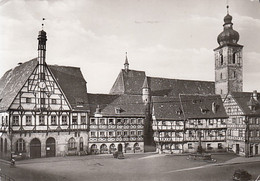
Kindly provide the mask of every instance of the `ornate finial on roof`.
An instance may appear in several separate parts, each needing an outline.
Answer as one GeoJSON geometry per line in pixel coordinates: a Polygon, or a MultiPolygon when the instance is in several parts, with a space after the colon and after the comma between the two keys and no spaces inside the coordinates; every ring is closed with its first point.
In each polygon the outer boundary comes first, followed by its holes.
{"type": "Polygon", "coordinates": [[[228,0],[226,1],[227,7],[226,5],[227,10],[227,14],[229,14],[229,4],[228,0]]]}
{"type": "Polygon", "coordinates": [[[44,30],[44,22],[45,18],[42,18],[42,30],[44,30]]]}
{"type": "Polygon", "coordinates": [[[127,72],[129,69],[129,65],[128,61],[127,52],[126,53],[126,57],[124,65],[124,68],[127,72]]]}

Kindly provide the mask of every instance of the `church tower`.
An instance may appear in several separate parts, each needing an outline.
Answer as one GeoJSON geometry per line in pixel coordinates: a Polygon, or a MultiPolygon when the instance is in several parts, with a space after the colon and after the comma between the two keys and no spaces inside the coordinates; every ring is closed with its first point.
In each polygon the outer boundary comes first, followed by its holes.
{"type": "Polygon", "coordinates": [[[242,54],[243,46],[238,44],[239,38],[239,33],[233,29],[232,17],[229,13],[229,6],[227,6],[227,14],[224,19],[223,31],[219,34],[217,39],[219,46],[214,50],[215,58],[215,94],[219,94],[223,97],[230,92],[243,92],[243,78],[242,74],[243,62],[242,54]]]}
{"type": "Polygon", "coordinates": [[[145,105],[146,105],[150,103],[150,89],[148,83],[147,77],[146,76],[142,87],[142,98],[145,105]]]}

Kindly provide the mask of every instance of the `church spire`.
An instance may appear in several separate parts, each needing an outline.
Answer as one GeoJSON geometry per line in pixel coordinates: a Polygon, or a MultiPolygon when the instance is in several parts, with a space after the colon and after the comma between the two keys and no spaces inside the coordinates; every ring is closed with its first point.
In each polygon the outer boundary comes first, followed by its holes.
{"type": "Polygon", "coordinates": [[[125,72],[126,71],[130,70],[129,69],[129,65],[128,61],[127,52],[126,53],[126,57],[124,65],[125,72]]]}

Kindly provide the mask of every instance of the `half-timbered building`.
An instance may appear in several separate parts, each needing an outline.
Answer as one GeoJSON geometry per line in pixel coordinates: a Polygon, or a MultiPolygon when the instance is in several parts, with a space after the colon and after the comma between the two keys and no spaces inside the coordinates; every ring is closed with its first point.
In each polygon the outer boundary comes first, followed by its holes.
{"type": "Polygon", "coordinates": [[[25,63],[21,63],[16,67],[6,72],[0,80],[0,119],[1,134],[0,149],[1,153],[7,156],[14,152],[22,157],[38,158],[36,157],[54,156],[70,154],[75,154],[86,151],[88,135],[87,128],[88,108],[86,82],[79,68],[74,67],[56,66],[51,66],[47,65],[45,57],[46,53],[46,43],[47,39],[46,32],[42,30],[39,32],[38,41],[38,57],[25,63]]]}
{"type": "Polygon", "coordinates": [[[233,92],[227,95],[226,100],[225,98],[224,104],[226,111],[229,116],[227,127],[227,142],[229,150],[234,152],[237,154],[245,156],[251,156],[258,155],[260,150],[259,151],[260,137],[260,104],[259,99],[260,95],[255,90],[253,93],[247,92],[233,92]]]}
{"type": "Polygon", "coordinates": [[[120,95],[98,94],[88,94],[91,113],[90,111],[89,144],[89,150],[91,154],[104,153],[112,153],[115,151],[122,151],[126,153],[132,152],[132,153],[144,151],[144,129],[145,107],[143,103],[142,97],[137,95],[120,95]]]}

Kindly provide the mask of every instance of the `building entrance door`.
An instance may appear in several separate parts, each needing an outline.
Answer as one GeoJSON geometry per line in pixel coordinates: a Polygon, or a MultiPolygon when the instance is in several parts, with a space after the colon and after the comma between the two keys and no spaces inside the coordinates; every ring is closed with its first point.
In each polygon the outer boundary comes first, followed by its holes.
{"type": "Polygon", "coordinates": [[[46,142],[46,157],[55,157],[56,155],[56,150],[55,139],[51,137],[47,139],[46,142]]]}
{"type": "Polygon", "coordinates": [[[253,145],[250,145],[250,151],[249,156],[253,156],[253,145]]]}
{"type": "Polygon", "coordinates": [[[236,154],[239,154],[239,144],[236,144],[236,154]]]}
{"type": "Polygon", "coordinates": [[[123,148],[121,143],[120,145],[119,143],[118,148],[118,152],[122,152],[122,148],[123,148]]]}
{"type": "Polygon", "coordinates": [[[40,158],[41,156],[41,143],[39,139],[35,138],[31,141],[30,146],[30,158],[40,158]]]}
{"type": "Polygon", "coordinates": [[[258,155],[258,145],[255,145],[255,155],[258,155]]]}

